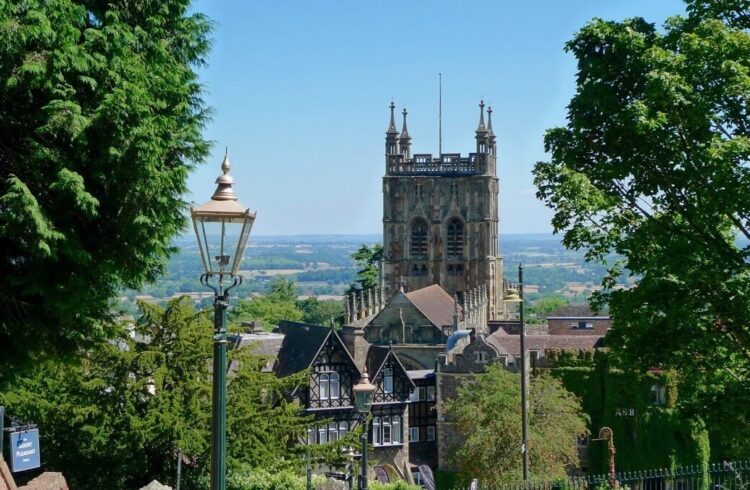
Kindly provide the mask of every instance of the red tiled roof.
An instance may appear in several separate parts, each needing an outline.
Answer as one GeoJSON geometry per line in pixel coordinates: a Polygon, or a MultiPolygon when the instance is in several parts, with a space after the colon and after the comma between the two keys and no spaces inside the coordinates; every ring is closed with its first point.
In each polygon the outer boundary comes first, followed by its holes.
{"type": "MultiPolygon", "coordinates": [[[[436,326],[440,327],[453,324],[454,308],[455,308],[454,299],[440,285],[432,285],[421,289],[407,293],[406,296],[423,315],[432,323],[436,326]]],[[[462,310],[459,304],[459,312],[462,310]]]]}
{"type": "MultiPolygon", "coordinates": [[[[603,347],[603,337],[598,335],[527,335],[527,349],[545,352],[551,350],[567,350],[571,351],[592,350],[597,347],[603,347]]],[[[495,347],[501,354],[506,354],[512,356],[516,356],[520,355],[520,335],[508,335],[504,330],[500,329],[485,339],[486,341],[495,347]]]]}

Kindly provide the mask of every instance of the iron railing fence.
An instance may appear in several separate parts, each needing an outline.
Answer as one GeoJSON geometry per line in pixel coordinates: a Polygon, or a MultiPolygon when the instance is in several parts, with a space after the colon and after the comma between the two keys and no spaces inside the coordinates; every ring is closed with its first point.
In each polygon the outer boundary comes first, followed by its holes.
{"type": "MultiPolygon", "coordinates": [[[[698,465],[678,467],[673,469],[666,468],[616,473],[617,486],[626,490],[750,490],[750,460],[715,463],[705,467],[698,465]]],[[[478,482],[477,490],[604,490],[610,487],[611,476],[607,474],[576,477],[562,480],[542,482],[516,482],[491,487],[478,482]]]]}

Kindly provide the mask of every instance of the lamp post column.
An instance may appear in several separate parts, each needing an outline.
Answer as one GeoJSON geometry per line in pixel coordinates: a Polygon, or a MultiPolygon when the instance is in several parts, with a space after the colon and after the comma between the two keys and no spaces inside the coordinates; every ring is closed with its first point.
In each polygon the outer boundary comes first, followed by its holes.
{"type": "Polygon", "coordinates": [[[526,346],[526,331],[524,313],[523,284],[523,265],[519,264],[518,272],[519,278],[519,285],[520,307],[519,311],[520,329],[521,370],[521,392],[522,414],[522,456],[523,480],[527,483],[529,476],[528,434],[528,401],[527,397],[528,383],[528,365],[526,346]]]}
{"type": "Polygon", "coordinates": [[[369,490],[368,477],[368,445],[367,422],[367,418],[366,414],[362,414],[362,428],[363,428],[361,437],[362,449],[362,454],[361,477],[361,481],[360,490],[369,490]]]}
{"type": "Polygon", "coordinates": [[[212,416],[212,443],[211,472],[211,490],[226,490],[226,355],[227,349],[226,326],[226,318],[228,302],[228,292],[220,289],[215,293],[214,308],[214,333],[213,340],[214,346],[212,416]]]}

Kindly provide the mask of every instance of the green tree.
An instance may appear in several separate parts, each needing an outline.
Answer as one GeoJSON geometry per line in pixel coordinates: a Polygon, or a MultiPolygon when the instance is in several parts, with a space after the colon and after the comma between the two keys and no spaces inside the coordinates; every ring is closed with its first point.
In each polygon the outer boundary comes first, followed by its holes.
{"type": "Polygon", "coordinates": [[[310,297],[303,300],[298,300],[296,304],[297,308],[301,310],[303,314],[303,322],[321,325],[328,325],[332,320],[335,325],[340,325],[343,318],[344,309],[342,301],[330,300],[322,301],[315,297],[310,297]]]}
{"type": "Polygon", "coordinates": [[[296,286],[293,280],[277,276],[272,281],[269,291],[265,296],[239,301],[230,312],[229,318],[234,326],[244,321],[255,321],[260,320],[268,329],[279,324],[281,320],[299,321],[303,319],[303,313],[296,305],[296,286]]]}
{"type": "Polygon", "coordinates": [[[750,9],[747,2],[688,0],[686,17],[671,17],[661,31],[641,18],[612,23],[595,18],[565,46],[578,59],[577,92],[569,104],[567,126],[549,130],[544,139],[551,161],[537,163],[534,172],[539,197],[556,212],[552,221],[556,232],[563,232],[566,247],[586,250],[586,260],[607,263],[609,271],[603,281],[604,290],[594,296],[595,307],[608,303],[614,320],[611,342],[628,364],[643,368],[663,366],[678,369],[689,389],[681,390],[683,407],[705,417],[713,435],[720,433],[726,452],[718,457],[748,456],[746,442],[750,437],[750,283],[750,166],[750,126],[747,105],[750,91],[750,9]],[[614,290],[615,279],[624,271],[636,279],[633,288],[614,290]],[[607,253],[618,253],[623,259],[607,262],[607,253]]]}
{"type": "Polygon", "coordinates": [[[533,323],[544,324],[548,315],[556,311],[561,308],[570,304],[567,299],[557,296],[546,296],[548,297],[543,297],[532,303],[528,308],[528,315],[529,321],[533,323]]]}
{"type": "Polygon", "coordinates": [[[380,263],[383,258],[383,244],[375,244],[371,246],[364,244],[351,256],[359,270],[358,270],[353,283],[349,286],[348,293],[360,289],[370,289],[379,285],[380,263]]]}
{"type": "Polygon", "coordinates": [[[41,437],[43,464],[46,469],[63,471],[71,486],[77,488],[138,488],[154,478],[171,481],[178,447],[192,460],[205,460],[209,441],[210,387],[208,367],[210,363],[212,324],[202,315],[198,315],[186,300],[170,302],[166,309],[141,302],[143,315],[135,326],[122,325],[114,342],[103,342],[81,357],[80,362],[64,363],[51,357],[0,395],[0,401],[14,417],[39,424],[41,437]]]}
{"type": "Polygon", "coordinates": [[[208,116],[195,68],[202,63],[209,47],[210,22],[201,14],[189,12],[189,0],[108,2],[71,0],[29,0],[24,2],[0,0],[0,132],[0,272],[0,377],[9,373],[9,367],[41,350],[73,353],[78,347],[105,336],[110,302],[122,288],[136,288],[160,275],[172,250],[171,239],[184,228],[186,179],[194,163],[205,158],[209,146],[200,133],[208,116]]]}
{"type": "MultiPolygon", "coordinates": [[[[521,452],[520,376],[494,363],[484,373],[477,375],[475,381],[466,383],[460,387],[456,398],[445,402],[446,411],[459,435],[453,440],[460,441],[452,456],[457,467],[464,476],[479,478],[483,486],[493,488],[505,482],[522,480],[521,452]]],[[[530,383],[529,438],[530,472],[534,479],[547,480],[566,477],[566,466],[578,463],[578,455],[575,443],[576,437],[586,433],[587,416],[583,413],[579,400],[564,388],[558,380],[546,374],[532,378],[530,383]]]]}

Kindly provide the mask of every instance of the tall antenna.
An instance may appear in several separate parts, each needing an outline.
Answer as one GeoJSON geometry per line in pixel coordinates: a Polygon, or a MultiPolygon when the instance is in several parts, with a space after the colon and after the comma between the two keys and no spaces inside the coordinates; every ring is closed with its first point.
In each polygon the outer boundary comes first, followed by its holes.
{"type": "Polygon", "coordinates": [[[439,73],[439,148],[438,157],[442,160],[442,75],[443,74],[439,73]]]}

